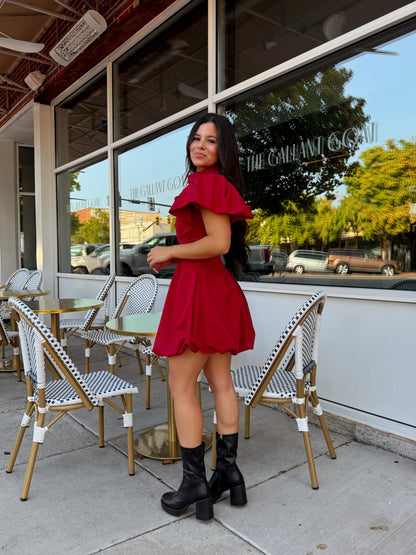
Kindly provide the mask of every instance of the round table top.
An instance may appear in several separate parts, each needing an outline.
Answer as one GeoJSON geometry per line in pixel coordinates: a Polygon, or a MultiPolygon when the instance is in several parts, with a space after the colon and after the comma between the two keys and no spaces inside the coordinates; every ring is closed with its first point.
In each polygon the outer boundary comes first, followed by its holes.
{"type": "Polygon", "coordinates": [[[26,302],[27,306],[34,312],[38,314],[59,313],[79,311],[83,311],[91,309],[99,308],[103,305],[103,301],[94,299],[82,298],[66,298],[60,299],[52,298],[50,299],[39,299],[26,302]]]}
{"type": "Polygon", "coordinates": [[[29,297],[29,298],[33,297],[37,297],[49,295],[51,291],[43,290],[6,290],[0,289],[0,300],[7,300],[11,297],[22,298],[29,297]]]}
{"type": "Polygon", "coordinates": [[[108,321],[106,325],[108,329],[115,333],[123,335],[132,335],[137,336],[152,337],[156,336],[162,312],[156,313],[146,313],[127,315],[108,321]]]}

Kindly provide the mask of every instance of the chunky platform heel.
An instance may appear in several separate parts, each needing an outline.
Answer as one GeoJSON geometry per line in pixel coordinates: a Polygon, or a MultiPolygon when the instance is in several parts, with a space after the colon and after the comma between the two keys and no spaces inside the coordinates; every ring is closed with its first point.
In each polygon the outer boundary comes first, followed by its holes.
{"type": "Polygon", "coordinates": [[[234,506],[242,506],[246,504],[247,504],[247,498],[246,491],[244,483],[237,486],[231,487],[230,490],[230,504],[234,506]]]}
{"type": "Polygon", "coordinates": [[[169,492],[162,495],[161,502],[162,508],[171,515],[178,516],[184,513],[189,506],[194,502],[196,506],[196,518],[200,520],[208,520],[213,518],[213,501],[206,477],[205,473],[204,452],[204,442],[196,448],[187,448],[181,447],[183,466],[183,479],[181,484],[176,492],[169,492]]]}
{"type": "Polygon", "coordinates": [[[236,506],[242,506],[247,503],[247,499],[244,480],[242,475],[236,463],[238,440],[238,433],[232,434],[216,434],[217,443],[217,458],[216,467],[213,474],[210,479],[209,486],[211,491],[214,504],[225,491],[230,491],[230,504],[236,506]]]}
{"type": "Polygon", "coordinates": [[[212,519],[214,515],[213,508],[213,503],[212,496],[204,500],[197,501],[195,505],[196,507],[196,519],[203,520],[208,520],[212,519]]]}

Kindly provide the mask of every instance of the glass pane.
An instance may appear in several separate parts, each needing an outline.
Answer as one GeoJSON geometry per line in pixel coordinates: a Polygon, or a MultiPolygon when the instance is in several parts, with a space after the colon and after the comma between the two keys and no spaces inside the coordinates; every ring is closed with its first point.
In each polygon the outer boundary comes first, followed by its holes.
{"type": "Polygon", "coordinates": [[[246,197],[256,215],[250,225],[249,242],[257,246],[252,251],[264,254],[268,248],[274,268],[249,274],[248,279],[348,286],[389,288],[402,279],[416,279],[416,158],[414,94],[414,74],[409,71],[416,46],[416,33],[403,26],[380,36],[354,46],[343,58],[320,63],[245,95],[222,107],[224,113],[234,122],[246,184],[246,197]],[[317,255],[314,261],[309,254],[312,250],[326,253],[324,265],[317,255]]]}
{"type": "Polygon", "coordinates": [[[207,97],[207,2],[191,2],[192,6],[180,12],[174,19],[170,20],[114,64],[115,103],[114,134],[116,140],[148,126],[192,105],[207,97]]]}
{"type": "Polygon", "coordinates": [[[101,273],[100,257],[96,256],[95,250],[109,244],[109,201],[108,168],[107,160],[103,159],[90,165],[59,174],[57,180],[58,249],[59,256],[58,267],[60,272],[89,273],[101,273]]]}
{"type": "Polygon", "coordinates": [[[35,207],[35,196],[22,196],[20,199],[20,246],[21,266],[31,270],[37,269],[36,252],[36,230],[35,207]]]}
{"type": "Polygon", "coordinates": [[[35,193],[34,165],[34,151],[33,147],[23,147],[19,146],[18,149],[19,173],[19,193],[35,193]]]}
{"type": "MultiPolygon", "coordinates": [[[[117,158],[119,180],[118,191],[119,196],[118,227],[119,239],[121,243],[134,243],[134,248],[120,250],[118,273],[124,275],[137,275],[148,272],[150,268],[147,264],[147,254],[151,246],[159,245],[170,245],[176,242],[174,223],[168,213],[174,199],[184,187],[186,141],[193,123],[183,123],[181,127],[168,131],[160,136],[154,136],[128,150],[121,151],[117,158]]],[[[173,266],[161,271],[160,277],[170,277],[174,270],[173,266]]],[[[192,121],[198,118],[194,115],[192,121]]]]}
{"type": "Polygon", "coordinates": [[[385,0],[376,1],[364,0],[358,2],[347,0],[338,0],[327,2],[320,0],[282,0],[278,1],[262,0],[218,0],[218,50],[223,57],[219,60],[218,75],[218,91],[223,90],[245,80],[356,28],[364,24],[412,2],[397,0],[393,2],[385,0]]]}
{"type": "Polygon", "coordinates": [[[65,164],[107,145],[107,102],[106,79],[105,73],[101,73],[98,77],[89,83],[74,95],[60,104],[55,109],[56,162],[57,166],[65,164]]]}

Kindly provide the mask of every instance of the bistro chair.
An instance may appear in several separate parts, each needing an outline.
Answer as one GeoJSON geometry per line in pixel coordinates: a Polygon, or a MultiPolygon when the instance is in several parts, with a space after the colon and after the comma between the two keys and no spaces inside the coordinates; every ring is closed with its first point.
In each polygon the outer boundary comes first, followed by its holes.
{"type": "Polygon", "coordinates": [[[111,273],[96,296],[97,301],[98,300],[104,301],[104,312],[106,316],[103,318],[97,318],[100,308],[92,309],[87,312],[84,318],[72,318],[62,319],[60,323],[60,338],[61,345],[66,352],[67,348],[67,342],[69,337],[73,335],[77,331],[84,332],[94,328],[94,330],[103,328],[108,319],[107,315],[108,311],[108,296],[115,279],[115,273],[111,273]]]}
{"type": "Polygon", "coordinates": [[[29,277],[30,273],[28,269],[24,268],[20,268],[11,274],[7,281],[5,285],[5,290],[20,290],[24,288],[25,283],[29,277]]]}
{"type": "Polygon", "coordinates": [[[20,300],[13,297],[10,301],[18,325],[27,390],[27,405],[6,471],[8,473],[12,472],[26,429],[30,424],[32,415],[35,414],[35,420],[32,445],[21,495],[21,501],[27,499],[39,445],[43,443],[48,430],[69,411],[81,408],[93,409],[98,406],[99,416],[99,446],[104,448],[104,407],[107,403],[123,416],[123,424],[127,431],[128,463],[129,476],[134,474],[132,394],[139,392],[136,387],[106,371],[99,371],[86,375],[82,375],[51,332],[27,306],[20,300]],[[46,381],[45,358],[53,365],[62,379],[54,381],[46,381]],[[111,398],[120,397],[122,407],[116,405],[111,398]],[[49,423],[46,423],[48,413],[53,415],[49,423]]]}
{"type": "Polygon", "coordinates": [[[17,377],[18,381],[21,381],[21,367],[19,345],[19,335],[17,331],[11,331],[6,329],[6,326],[0,314],[0,339],[1,345],[2,359],[5,359],[5,348],[11,345],[13,356],[13,367],[17,369],[17,377]]]}
{"type": "MultiPolygon", "coordinates": [[[[23,287],[28,278],[30,273],[28,269],[24,268],[20,268],[11,274],[6,282],[4,287],[4,291],[15,291],[23,289],[23,287]]],[[[0,314],[4,320],[9,321],[10,315],[6,308],[7,304],[7,301],[3,301],[0,306],[0,314]]]]}
{"type": "Polygon", "coordinates": [[[327,427],[317,394],[316,383],[319,338],[322,313],[327,295],[321,291],[311,296],[293,316],[262,366],[244,365],[231,373],[237,394],[245,399],[245,437],[250,438],[250,410],[260,403],[277,404],[296,420],[298,430],[303,436],[313,489],[319,489],[308,426],[308,404],[312,404],[312,410],[318,418],[331,458],[335,460],[336,454],[327,427]],[[297,405],[296,411],[287,405],[297,405]]]}
{"type": "Polygon", "coordinates": [[[400,290],[416,290],[416,279],[403,279],[394,283],[391,287],[391,289],[400,290]]]}
{"type": "MultiPolygon", "coordinates": [[[[140,372],[143,373],[143,369],[139,350],[140,346],[149,346],[150,342],[148,338],[142,337],[129,337],[125,335],[116,334],[105,328],[98,330],[88,330],[83,332],[81,337],[85,339],[85,372],[89,373],[89,365],[90,351],[93,346],[97,344],[105,346],[108,356],[108,363],[110,368],[110,372],[114,375],[114,369],[117,359],[118,353],[127,343],[135,349],[140,372]]],[[[124,309],[128,306],[131,314],[146,313],[151,311],[155,301],[158,289],[158,283],[156,277],[150,274],[144,274],[133,280],[120,297],[110,319],[119,318],[122,314],[124,309]]]]}
{"type": "MultiPolygon", "coordinates": [[[[22,289],[25,289],[35,291],[40,289],[43,277],[42,271],[40,270],[35,270],[31,272],[30,272],[28,277],[26,281],[23,285],[22,289]]],[[[34,300],[34,297],[26,297],[22,299],[23,301],[34,300]]]]}

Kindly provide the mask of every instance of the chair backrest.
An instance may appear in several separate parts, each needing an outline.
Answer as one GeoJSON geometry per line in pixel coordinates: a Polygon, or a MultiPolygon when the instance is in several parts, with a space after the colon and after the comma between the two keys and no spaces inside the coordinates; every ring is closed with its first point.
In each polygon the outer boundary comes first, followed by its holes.
{"type": "Polygon", "coordinates": [[[310,369],[312,363],[317,361],[321,314],[326,300],[326,292],[318,291],[307,300],[299,309],[291,319],[267,358],[259,374],[253,387],[245,398],[245,404],[255,406],[260,399],[273,375],[276,370],[293,370],[297,379],[302,379],[304,374],[310,369]]]}
{"type": "Polygon", "coordinates": [[[41,270],[35,270],[31,272],[30,272],[28,277],[26,281],[23,286],[23,289],[34,290],[36,290],[40,288],[42,281],[43,275],[41,270]]]}
{"type": "MultiPolygon", "coordinates": [[[[72,361],[52,333],[23,301],[12,297],[9,301],[18,324],[21,351],[25,374],[30,377],[38,389],[44,389],[46,383],[45,360],[45,354],[60,376],[68,381],[79,396],[82,402],[89,410],[98,405],[100,401],[90,388],[72,361]]],[[[59,379],[56,384],[59,388],[59,379]]]]}
{"type": "Polygon", "coordinates": [[[397,282],[395,282],[391,287],[391,289],[402,290],[416,290],[416,279],[404,279],[397,282]]]}
{"type": "MultiPolygon", "coordinates": [[[[98,293],[96,297],[97,300],[105,301],[107,298],[112,285],[113,285],[115,278],[116,273],[111,273],[108,278],[104,283],[102,287],[98,293]]],[[[84,322],[80,329],[82,331],[86,331],[89,329],[100,309],[101,308],[95,308],[97,309],[92,309],[87,312],[84,322]]]]}
{"type": "Polygon", "coordinates": [[[158,290],[158,283],[156,277],[150,274],[143,274],[131,282],[121,296],[110,319],[119,318],[128,302],[131,314],[147,313],[150,312],[155,302],[158,290]]]}
{"type": "Polygon", "coordinates": [[[29,270],[25,268],[21,268],[12,273],[8,279],[5,285],[5,290],[21,290],[29,276],[29,270]]]}

